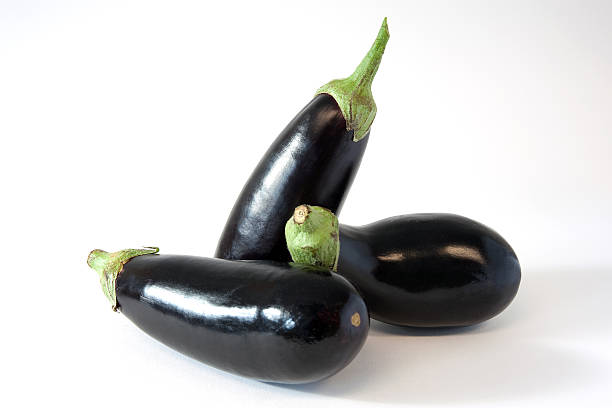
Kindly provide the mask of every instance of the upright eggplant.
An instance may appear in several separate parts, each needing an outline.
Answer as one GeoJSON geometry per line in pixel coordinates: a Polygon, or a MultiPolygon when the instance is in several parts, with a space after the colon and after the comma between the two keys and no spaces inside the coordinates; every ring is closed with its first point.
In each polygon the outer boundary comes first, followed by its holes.
{"type": "Polygon", "coordinates": [[[363,345],[369,329],[369,318],[365,304],[352,285],[345,279],[327,269],[294,264],[259,261],[233,261],[189,256],[157,255],[158,248],[125,250],[113,253],[94,249],[89,255],[88,264],[99,273],[103,290],[115,310],[119,310],[146,333],[172,348],[214,367],[236,374],[268,382],[289,383],[306,383],[323,379],[339,371],[353,359],[363,345]]]}
{"type": "Polygon", "coordinates": [[[365,58],[350,77],[332,81],[319,89],[314,98],[287,126],[269,148],[250,177],[239,196],[232,210],[218,244],[215,257],[227,259],[260,259],[280,261],[290,261],[283,234],[285,221],[297,205],[304,202],[313,202],[329,208],[335,213],[339,212],[358,168],[368,141],[370,127],[377,111],[371,92],[371,84],[379,66],[389,35],[385,18],[375,41],[365,58]]]}
{"type": "Polygon", "coordinates": [[[287,224],[287,243],[292,254],[299,253],[295,260],[315,259],[307,263],[323,265],[332,268],[337,262],[337,273],[347,278],[364,297],[372,318],[395,325],[426,327],[464,326],[478,323],[494,317],[508,306],[517,293],[521,277],[519,261],[510,245],[495,231],[473,220],[453,214],[416,214],[393,217],[360,227],[339,225],[339,259],[333,259],[338,250],[332,246],[338,239],[329,233],[329,222],[317,221],[317,217],[334,217],[331,213],[323,211],[317,207],[299,206],[287,224]],[[315,215],[312,223],[304,217],[304,213],[315,215]]]}

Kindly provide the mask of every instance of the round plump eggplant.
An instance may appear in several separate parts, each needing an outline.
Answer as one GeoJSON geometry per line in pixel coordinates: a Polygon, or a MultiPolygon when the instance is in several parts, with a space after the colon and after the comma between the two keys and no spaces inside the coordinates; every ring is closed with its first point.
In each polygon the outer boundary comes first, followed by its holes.
{"type": "Polygon", "coordinates": [[[219,241],[215,257],[227,259],[260,259],[286,262],[291,259],[286,247],[284,237],[284,223],[297,205],[304,202],[314,202],[338,213],[356,174],[369,138],[369,130],[377,110],[371,92],[371,84],[379,66],[389,35],[385,19],[372,48],[352,75],[346,79],[332,81],[320,88],[314,98],[287,126],[269,148],[248,180],[233,207],[219,241]]]}
{"type": "Polygon", "coordinates": [[[355,357],[365,341],[369,328],[369,318],[365,303],[348,281],[327,269],[294,264],[259,261],[232,261],[190,256],[157,255],[155,250],[128,250],[112,253],[96,250],[91,253],[88,262],[100,275],[103,288],[113,305],[146,333],[165,344],[200,361],[225,371],[267,382],[288,383],[306,383],[321,380],[341,370],[355,357]]]}
{"type": "Polygon", "coordinates": [[[521,278],[521,269],[516,255],[508,243],[497,233],[483,224],[461,216],[450,214],[415,214],[390,218],[361,227],[340,225],[340,250],[337,272],[355,285],[366,301],[372,318],[395,325],[426,327],[464,326],[479,323],[494,317],[509,305],[517,293],[521,278]]]}
{"type": "Polygon", "coordinates": [[[510,303],[517,293],[521,277],[520,265],[514,251],[502,237],[490,228],[467,218],[450,214],[418,214],[393,217],[361,227],[338,225],[335,215],[322,207],[303,205],[296,208],[294,215],[286,224],[287,244],[294,260],[333,269],[353,283],[366,301],[372,318],[395,325],[429,327],[463,326],[475,324],[491,318],[499,313],[510,303]]]}

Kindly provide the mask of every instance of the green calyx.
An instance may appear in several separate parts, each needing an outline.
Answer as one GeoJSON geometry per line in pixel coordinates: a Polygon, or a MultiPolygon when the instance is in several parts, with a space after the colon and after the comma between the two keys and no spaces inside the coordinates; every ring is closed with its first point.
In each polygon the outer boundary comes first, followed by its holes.
{"type": "Polygon", "coordinates": [[[323,207],[304,205],[299,205],[295,210],[293,215],[287,222],[285,228],[285,234],[287,246],[294,262],[298,263],[326,267],[336,272],[340,246],[339,239],[339,226],[337,218],[331,211],[323,207]]]}
{"type": "Polygon", "coordinates": [[[133,258],[141,255],[158,253],[159,248],[155,247],[146,247],[142,249],[127,249],[111,253],[98,249],[91,251],[87,260],[87,264],[98,273],[103,292],[110,301],[114,311],[117,307],[115,284],[117,277],[123,268],[123,265],[133,258]]]}
{"type": "Polygon", "coordinates": [[[355,143],[364,138],[373,123],[377,109],[371,91],[371,85],[380,64],[388,40],[390,36],[387,24],[387,19],[385,18],[374,43],[369,51],[352,75],[344,79],[333,80],[318,89],[315,95],[325,93],[331,95],[337,102],[345,118],[347,131],[354,130],[353,139],[355,143]]]}

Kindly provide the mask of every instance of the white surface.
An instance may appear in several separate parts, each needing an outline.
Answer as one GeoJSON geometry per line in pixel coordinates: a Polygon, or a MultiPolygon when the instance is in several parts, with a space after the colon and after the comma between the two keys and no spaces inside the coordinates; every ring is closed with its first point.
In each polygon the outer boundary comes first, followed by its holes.
{"type": "Polygon", "coordinates": [[[268,407],[410,405],[515,405],[539,407],[610,406],[612,377],[612,262],[610,258],[612,147],[612,6],[610,2],[304,2],[300,4],[215,2],[215,8],[202,2],[44,2],[0,1],[0,138],[2,270],[2,406],[264,406],[268,407]],[[517,299],[502,315],[475,328],[460,330],[402,330],[376,323],[363,350],[346,370],[324,383],[300,387],[273,386],[235,377],[192,361],[148,338],[121,315],[111,313],[93,272],[85,266],[86,255],[94,246],[111,250],[142,245],[159,245],[165,253],[212,255],[228,212],[249,173],[275,136],[325,81],[349,74],[371,44],[383,17],[388,15],[391,38],[373,89],[379,110],[366,156],[340,219],[347,224],[362,224],[396,214],[416,212],[454,212],[474,218],[496,229],[513,245],[522,263],[524,277],[517,299]]]}

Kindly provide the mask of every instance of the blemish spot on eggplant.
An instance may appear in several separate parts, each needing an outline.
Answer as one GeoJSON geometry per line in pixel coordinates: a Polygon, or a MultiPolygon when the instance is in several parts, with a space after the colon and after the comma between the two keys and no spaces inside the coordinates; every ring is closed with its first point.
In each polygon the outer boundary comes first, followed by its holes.
{"type": "Polygon", "coordinates": [[[359,327],[361,322],[361,319],[359,313],[355,312],[351,317],[351,324],[356,327],[359,327]]]}

